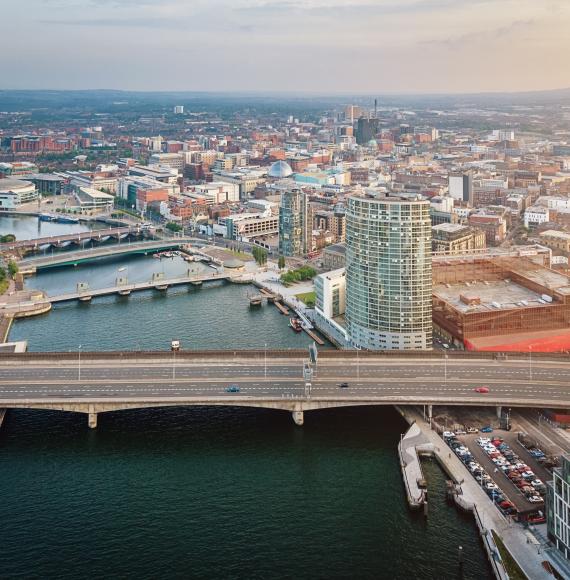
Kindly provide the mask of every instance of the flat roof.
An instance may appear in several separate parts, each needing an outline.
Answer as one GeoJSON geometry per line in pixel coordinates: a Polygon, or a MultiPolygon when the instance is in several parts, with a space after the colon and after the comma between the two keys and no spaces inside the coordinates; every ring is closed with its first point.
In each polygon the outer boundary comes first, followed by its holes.
{"type": "Polygon", "coordinates": [[[551,304],[541,299],[541,294],[508,280],[499,281],[485,281],[470,283],[446,284],[439,284],[433,287],[433,294],[442,299],[458,311],[463,313],[488,312],[520,308],[547,306],[551,304]],[[460,299],[462,295],[472,298],[479,298],[481,304],[465,304],[460,299]]]}

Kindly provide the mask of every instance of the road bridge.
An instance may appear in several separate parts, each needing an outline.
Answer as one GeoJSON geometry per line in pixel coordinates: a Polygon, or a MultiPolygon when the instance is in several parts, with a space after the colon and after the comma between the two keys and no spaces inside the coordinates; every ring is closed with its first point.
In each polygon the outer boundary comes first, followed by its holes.
{"type": "Polygon", "coordinates": [[[472,356],[466,353],[447,357],[436,353],[422,352],[391,355],[342,351],[321,351],[309,382],[304,377],[305,351],[216,351],[86,353],[79,350],[75,353],[42,353],[0,354],[0,408],[50,409],[88,414],[90,427],[96,427],[98,413],[140,408],[205,405],[268,408],[291,412],[296,423],[303,424],[305,411],[363,405],[427,405],[429,416],[434,405],[488,406],[501,407],[542,407],[566,409],[570,407],[570,360],[566,357],[528,357],[510,354],[506,359],[491,353],[472,356]],[[488,394],[477,393],[474,389],[483,385],[489,388],[488,394]]]}
{"type": "Polygon", "coordinates": [[[124,239],[130,236],[140,236],[145,235],[149,232],[137,225],[79,232],[46,237],[23,240],[18,240],[0,244],[0,252],[12,251],[21,249],[36,250],[40,248],[49,246],[58,247],[71,244],[78,244],[88,241],[103,242],[110,239],[119,240],[124,239]]]}
{"type": "Polygon", "coordinates": [[[177,248],[190,242],[190,238],[185,238],[178,237],[174,238],[166,238],[157,240],[125,243],[108,246],[101,246],[88,249],[73,251],[21,260],[19,263],[20,271],[27,273],[33,273],[41,269],[66,266],[76,266],[80,264],[100,259],[132,254],[147,254],[177,248]]]}

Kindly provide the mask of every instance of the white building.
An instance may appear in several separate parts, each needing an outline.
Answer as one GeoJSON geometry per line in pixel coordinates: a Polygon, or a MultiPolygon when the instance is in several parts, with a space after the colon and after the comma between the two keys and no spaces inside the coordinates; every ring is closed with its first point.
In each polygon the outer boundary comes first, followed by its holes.
{"type": "Polygon", "coordinates": [[[178,170],[172,168],[167,166],[153,165],[145,166],[139,165],[135,165],[128,170],[128,174],[132,176],[148,177],[164,183],[177,183],[178,179],[178,170]]]}
{"type": "Polygon", "coordinates": [[[23,204],[31,202],[37,199],[38,194],[35,185],[29,181],[6,178],[4,179],[0,179],[0,211],[13,209],[18,207],[23,204]]]}
{"type": "Polygon", "coordinates": [[[174,107],[174,114],[180,115],[184,114],[184,106],[178,105],[174,107]]]}
{"type": "Polygon", "coordinates": [[[213,204],[232,203],[239,202],[240,198],[240,189],[238,184],[219,181],[192,186],[191,191],[207,198],[211,199],[213,204]]]}
{"type": "Polygon", "coordinates": [[[549,208],[541,206],[534,205],[526,209],[524,213],[524,223],[525,227],[529,228],[536,227],[541,224],[550,221],[550,212],[549,208]]]}
{"type": "Polygon", "coordinates": [[[315,305],[314,321],[316,326],[326,335],[332,339],[341,347],[346,347],[349,343],[347,331],[340,323],[338,318],[344,314],[346,306],[346,268],[342,268],[321,274],[315,277],[314,281],[316,298],[315,305]]]}
{"type": "Polygon", "coordinates": [[[155,166],[168,167],[177,170],[178,172],[182,172],[184,168],[184,155],[180,153],[155,153],[150,156],[149,161],[149,166],[155,166]]]}
{"type": "Polygon", "coordinates": [[[113,208],[114,202],[114,196],[92,188],[81,187],[76,190],[75,197],[79,205],[83,209],[89,209],[87,210],[98,209],[109,210],[113,208]]]}

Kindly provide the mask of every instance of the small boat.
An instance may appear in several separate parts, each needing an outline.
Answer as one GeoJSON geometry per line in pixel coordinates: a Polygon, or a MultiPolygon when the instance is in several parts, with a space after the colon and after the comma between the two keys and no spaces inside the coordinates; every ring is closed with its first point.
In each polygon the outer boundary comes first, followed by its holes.
{"type": "Polygon", "coordinates": [[[298,318],[290,318],[289,323],[290,326],[294,331],[299,333],[303,330],[301,320],[298,318]]]}
{"type": "Polygon", "coordinates": [[[175,339],[171,341],[171,350],[174,351],[179,351],[180,349],[180,341],[175,339]]]}
{"type": "Polygon", "coordinates": [[[39,221],[48,222],[52,222],[56,220],[56,217],[50,214],[47,214],[43,213],[39,215],[39,221]]]}
{"type": "Polygon", "coordinates": [[[79,223],[79,219],[77,218],[65,216],[58,216],[58,217],[54,219],[59,223],[70,224],[75,224],[79,223]]]}

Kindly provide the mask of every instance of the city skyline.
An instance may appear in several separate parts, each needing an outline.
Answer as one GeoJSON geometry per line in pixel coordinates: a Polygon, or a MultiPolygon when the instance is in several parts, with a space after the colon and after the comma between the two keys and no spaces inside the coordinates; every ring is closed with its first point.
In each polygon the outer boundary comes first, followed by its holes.
{"type": "Polygon", "coordinates": [[[570,87],[570,79],[564,66],[564,56],[570,48],[570,40],[565,33],[570,21],[570,6],[555,0],[547,0],[538,4],[529,0],[477,0],[468,3],[459,0],[371,1],[312,0],[306,3],[244,0],[187,3],[177,0],[159,2],[123,0],[51,0],[47,2],[32,0],[24,4],[9,2],[3,14],[12,25],[5,28],[0,44],[5,53],[18,55],[4,63],[3,89],[84,89],[246,91],[390,93],[455,93],[521,91],[570,87]],[[22,31],[38,42],[22,43],[22,31]],[[53,66],[56,62],[63,65],[55,76],[53,66]]]}

